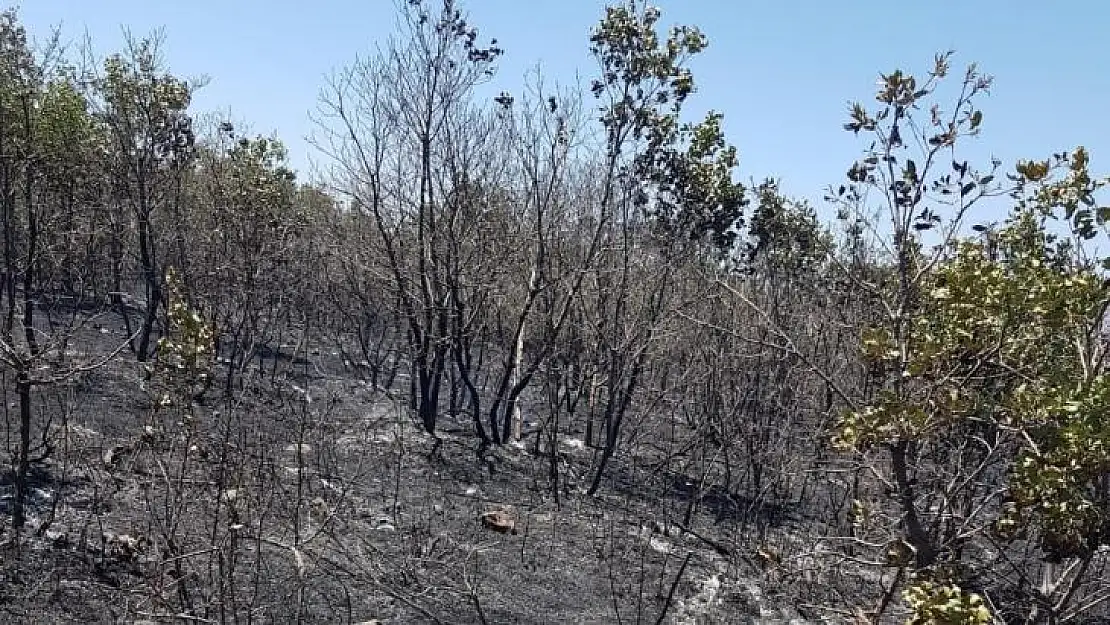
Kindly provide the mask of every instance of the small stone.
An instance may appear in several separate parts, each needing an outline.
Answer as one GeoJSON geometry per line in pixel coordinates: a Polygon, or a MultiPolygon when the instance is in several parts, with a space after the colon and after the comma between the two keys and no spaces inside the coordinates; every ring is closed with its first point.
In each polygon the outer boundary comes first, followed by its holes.
{"type": "Polygon", "coordinates": [[[66,548],[70,543],[68,534],[66,532],[59,530],[47,530],[45,533],[45,537],[57,548],[66,548]]]}
{"type": "Polygon", "coordinates": [[[481,522],[486,528],[499,533],[508,534],[518,534],[517,530],[515,526],[515,520],[510,513],[504,510],[494,510],[483,513],[480,517],[481,522]]]}

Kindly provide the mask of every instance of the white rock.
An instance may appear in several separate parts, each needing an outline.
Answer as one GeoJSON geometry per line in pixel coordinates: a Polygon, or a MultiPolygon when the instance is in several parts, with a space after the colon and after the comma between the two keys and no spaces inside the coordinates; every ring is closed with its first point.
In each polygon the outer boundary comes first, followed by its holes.
{"type": "Polygon", "coordinates": [[[311,453],[312,449],[310,445],[306,443],[302,443],[298,445],[297,443],[291,443],[285,447],[285,451],[291,453],[297,453],[298,451],[303,454],[307,454],[311,453]]]}
{"type": "Polygon", "coordinates": [[[584,450],[586,446],[584,439],[577,439],[566,437],[564,437],[561,441],[562,444],[574,450],[584,450]]]}

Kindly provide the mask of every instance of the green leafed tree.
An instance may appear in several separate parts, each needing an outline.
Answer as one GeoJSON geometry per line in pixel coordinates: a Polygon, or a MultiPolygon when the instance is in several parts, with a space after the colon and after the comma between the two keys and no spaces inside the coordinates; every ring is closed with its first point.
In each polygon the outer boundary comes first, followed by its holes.
{"type": "Polygon", "coordinates": [[[953,155],[956,139],[976,132],[984,118],[969,98],[990,83],[971,68],[954,111],[947,114],[932,106],[924,123],[917,119],[919,104],[947,72],[947,57],[940,57],[929,79],[920,84],[900,71],[885,77],[876,114],[854,106],[849,130],[873,134],[878,148],[854,166],[836,196],[860,201],[868,187],[885,191],[892,228],[875,235],[889,253],[878,279],[855,278],[860,287],[873,294],[883,313],[862,331],[862,354],[874,382],[874,392],[846,410],[836,425],[836,443],[858,455],[882,489],[856,500],[852,514],[861,544],[882,545],[879,555],[895,573],[874,616],[886,612],[900,593],[914,623],[985,623],[996,617],[1012,622],[1065,623],[1110,597],[1093,577],[1110,539],[1110,458],[1105,449],[1108,442],[1105,314],[1110,295],[1100,262],[1086,244],[1098,234],[1107,212],[1096,208],[1095,195],[1105,181],[1092,178],[1083,148],[1046,162],[1022,162],[1009,177],[1013,208],[1002,226],[967,235],[967,212],[976,201],[993,193],[993,174],[979,175],[953,155]],[[906,154],[906,144],[923,146],[924,157],[906,154]]]}
{"type": "Polygon", "coordinates": [[[592,435],[595,415],[600,419],[602,454],[589,489],[592,494],[600,487],[602,476],[620,441],[625,421],[659,342],[659,329],[680,307],[680,266],[717,258],[733,249],[745,204],[745,190],[731,179],[737,163],[736,150],[724,139],[721,114],[710,112],[700,124],[683,121],[684,104],[696,88],[688,60],[705,50],[709,41],[698,28],[681,25],[664,29],[660,23],[662,12],[654,6],[633,0],[610,6],[590,36],[591,50],[598,63],[599,76],[591,83],[592,94],[599,100],[600,120],[606,134],[604,175],[593,244],[603,250],[591,276],[593,292],[585,297],[586,314],[596,331],[598,376],[605,395],[588,414],[587,433],[592,435]],[[641,256],[646,248],[656,253],[641,256]]]}
{"type": "Polygon", "coordinates": [[[683,105],[695,89],[694,78],[688,66],[689,59],[705,50],[709,41],[697,27],[676,25],[661,34],[659,21],[663,13],[656,7],[635,0],[608,7],[605,16],[591,36],[592,51],[600,64],[601,76],[592,82],[592,91],[602,102],[602,123],[607,131],[609,157],[614,180],[623,172],[635,183],[635,201],[663,233],[675,239],[704,243],[717,252],[731,251],[746,203],[744,189],[731,178],[738,163],[736,148],[728,144],[723,134],[723,115],[711,110],[701,122],[691,123],[682,120],[683,105]]]}
{"type": "MultiPolygon", "coordinates": [[[[95,93],[100,104],[99,118],[107,130],[111,147],[108,153],[113,205],[117,210],[114,220],[114,290],[119,304],[120,294],[132,288],[129,277],[123,275],[129,240],[127,222],[134,222],[134,248],[145,298],[137,340],[131,347],[140,360],[146,360],[151,354],[157,314],[164,303],[163,284],[166,252],[161,244],[161,224],[178,221],[182,208],[183,179],[195,158],[195,138],[192,119],[188,112],[192,97],[193,85],[164,71],[158,39],[129,40],[126,52],[110,56],[104,63],[102,75],[95,81],[95,93]]],[[[130,315],[123,311],[130,333],[130,315]]]]}

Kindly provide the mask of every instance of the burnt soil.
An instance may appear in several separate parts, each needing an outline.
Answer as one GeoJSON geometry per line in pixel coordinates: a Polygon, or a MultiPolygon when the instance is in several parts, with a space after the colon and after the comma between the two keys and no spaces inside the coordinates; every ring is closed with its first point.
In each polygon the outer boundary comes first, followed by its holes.
{"type": "MultiPolygon", "coordinates": [[[[428,436],[411,417],[400,395],[370,386],[324,348],[299,359],[268,358],[226,393],[218,368],[213,389],[191,408],[159,407],[142,366],[126,351],[104,366],[35,393],[37,440],[51,443],[50,456],[33,465],[28,525],[18,533],[10,529],[11,477],[1,483],[0,623],[753,623],[820,622],[831,617],[788,598],[783,589],[807,582],[785,578],[780,567],[759,558],[761,548],[812,533],[801,529],[819,521],[785,503],[774,507],[748,505],[740,495],[701,489],[650,452],[618,452],[596,496],[584,494],[600,452],[582,443],[581,426],[572,422],[557,435],[557,486],[552,482],[552,452],[532,434],[517,444],[480,449],[465,417],[442,416],[437,437],[428,436]],[[482,514],[501,510],[514,527],[504,534],[482,521],[482,514]]],[[[123,341],[123,330],[105,319],[84,328],[73,344],[73,359],[109,353],[123,341]]],[[[5,395],[10,450],[14,449],[17,404],[10,390],[5,395]]],[[[812,580],[815,603],[820,597],[820,580],[812,580]]]]}

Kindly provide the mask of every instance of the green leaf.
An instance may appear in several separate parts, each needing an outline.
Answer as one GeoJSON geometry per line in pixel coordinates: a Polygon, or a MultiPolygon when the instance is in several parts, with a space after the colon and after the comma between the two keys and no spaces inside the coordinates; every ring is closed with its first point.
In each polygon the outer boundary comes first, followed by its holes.
{"type": "Polygon", "coordinates": [[[981,111],[977,110],[971,115],[971,129],[976,129],[981,124],[983,116],[981,111]]]}

